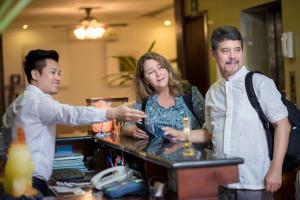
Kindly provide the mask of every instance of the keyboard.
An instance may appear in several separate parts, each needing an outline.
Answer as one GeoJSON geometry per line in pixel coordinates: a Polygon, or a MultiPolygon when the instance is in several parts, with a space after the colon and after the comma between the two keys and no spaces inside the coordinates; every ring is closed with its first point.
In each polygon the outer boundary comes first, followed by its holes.
{"type": "Polygon", "coordinates": [[[78,181],[83,179],[84,178],[84,174],[79,170],[77,169],[66,168],[62,169],[54,169],[52,173],[52,178],[53,178],[57,181],[65,182],[72,181],[78,181]]]}

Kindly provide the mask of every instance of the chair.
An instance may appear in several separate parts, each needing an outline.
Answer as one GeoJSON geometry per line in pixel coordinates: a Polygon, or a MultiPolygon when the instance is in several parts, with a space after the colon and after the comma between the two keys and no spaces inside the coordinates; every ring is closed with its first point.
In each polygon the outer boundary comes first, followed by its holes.
{"type": "MultiPolygon", "coordinates": [[[[89,106],[93,106],[99,108],[103,108],[115,106],[119,105],[123,103],[127,103],[128,101],[128,97],[112,97],[108,98],[90,98],[86,99],[87,105],[89,106]]],[[[120,129],[122,125],[123,124],[118,122],[114,120],[112,121],[92,124],[92,131],[95,133],[104,133],[119,132],[120,129]]]]}
{"type": "Polygon", "coordinates": [[[4,161],[6,160],[6,156],[7,154],[8,148],[12,140],[12,129],[10,128],[1,127],[0,130],[0,158],[4,160],[4,161]]]}

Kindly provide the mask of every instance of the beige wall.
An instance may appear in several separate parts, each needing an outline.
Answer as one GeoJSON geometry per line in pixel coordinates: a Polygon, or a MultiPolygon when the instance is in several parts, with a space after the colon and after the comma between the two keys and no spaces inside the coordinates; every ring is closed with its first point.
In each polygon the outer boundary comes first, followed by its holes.
{"type": "Polygon", "coordinates": [[[57,48],[62,56],[61,66],[65,76],[63,80],[63,86],[55,98],[62,102],[78,105],[85,105],[85,99],[88,97],[103,96],[101,97],[118,96],[129,96],[132,100],[133,92],[131,87],[110,87],[104,77],[107,73],[108,68],[107,63],[111,56],[121,54],[132,53],[137,57],[146,51],[153,40],[157,40],[154,50],[162,54],[168,58],[176,58],[176,43],[174,26],[166,27],[163,25],[161,20],[140,19],[126,27],[117,29],[118,37],[118,41],[105,41],[101,40],[93,41],[78,41],[70,39],[69,32],[63,29],[54,29],[50,27],[42,26],[33,27],[26,30],[22,30],[18,27],[10,26],[3,35],[4,63],[5,85],[8,85],[10,74],[21,74],[24,78],[22,67],[22,60],[26,50],[30,48],[57,48]]]}
{"type": "MultiPolygon", "coordinates": [[[[240,26],[240,14],[241,10],[255,6],[261,4],[268,2],[270,2],[270,0],[227,0],[215,0],[211,1],[207,0],[198,0],[198,5],[201,10],[207,10],[208,16],[208,36],[210,37],[212,30],[217,27],[224,25],[233,25],[239,28],[240,26]]],[[[217,77],[217,67],[214,60],[210,57],[209,61],[210,71],[210,82],[212,83],[216,81],[217,77]]],[[[210,48],[210,41],[209,43],[208,42],[210,48]]]]}
{"type": "Polygon", "coordinates": [[[285,79],[286,91],[288,91],[288,95],[290,90],[289,75],[291,71],[295,71],[296,73],[296,85],[297,101],[297,105],[300,105],[300,83],[299,79],[300,75],[300,30],[299,22],[300,16],[299,8],[300,10],[300,1],[298,0],[282,0],[283,30],[283,32],[294,32],[295,44],[295,59],[291,60],[285,59],[284,65],[285,67],[285,79]]]}
{"type": "MultiPolygon", "coordinates": [[[[23,74],[21,64],[25,49],[31,46],[55,46],[62,45],[63,49],[67,49],[66,56],[68,58],[64,63],[68,65],[65,69],[68,75],[66,78],[66,87],[62,88],[56,98],[63,102],[79,105],[85,105],[85,97],[98,96],[128,96],[133,97],[132,87],[109,87],[106,80],[103,79],[103,75],[107,74],[107,67],[109,63],[109,56],[117,54],[124,54],[131,53],[138,56],[144,52],[152,41],[156,39],[156,45],[155,50],[171,59],[176,57],[176,42],[174,30],[174,25],[168,28],[162,25],[160,20],[139,20],[125,28],[119,28],[117,32],[119,36],[119,40],[114,42],[100,41],[75,41],[70,38],[68,32],[61,29],[53,29],[49,27],[38,27],[23,31],[19,28],[11,26],[3,35],[5,84],[7,85],[9,75],[16,73],[23,74]]],[[[265,3],[273,1],[271,0],[203,0],[198,0],[199,8],[208,11],[208,22],[209,20],[208,33],[209,37],[214,28],[221,25],[230,24],[240,27],[240,11],[244,9],[256,6],[265,3]]],[[[300,53],[299,49],[300,43],[300,28],[296,19],[300,18],[299,14],[300,0],[282,0],[283,28],[284,32],[292,31],[295,35],[296,59],[292,60],[285,59],[285,86],[288,93],[290,88],[288,76],[290,71],[296,71],[296,80],[300,75],[299,62],[300,53]]],[[[217,78],[217,70],[215,62],[211,58],[209,59],[210,73],[210,82],[213,83],[217,78]]],[[[299,81],[297,81],[297,101],[300,105],[300,92],[299,81]]]]}
{"type": "MultiPolygon", "coordinates": [[[[208,16],[208,34],[210,38],[212,30],[217,27],[223,25],[233,25],[239,28],[240,26],[240,11],[244,9],[256,6],[265,3],[272,2],[272,0],[212,0],[198,0],[198,5],[201,10],[207,10],[208,16]]],[[[296,72],[296,79],[300,77],[300,53],[299,49],[300,45],[300,27],[298,23],[297,19],[300,19],[300,15],[299,11],[300,7],[300,0],[282,0],[282,8],[283,28],[283,32],[293,31],[295,35],[296,59],[290,60],[285,59],[284,68],[285,66],[285,87],[289,96],[289,78],[288,76],[290,71],[295,70],[296,72]]],[[[217,77],[217,68],[214,61],[211,57],[209,60],[210,72],[210,82],[212,83],[216,81],[217,77]]],[[[298,79],[297,84],[297,104],[300,105],[300,83],[298,79]]],[[[187,13],[189,9],[187,4],[187,13]]],[[[188,3],[191,1],[185,1],[188,3]]]]}

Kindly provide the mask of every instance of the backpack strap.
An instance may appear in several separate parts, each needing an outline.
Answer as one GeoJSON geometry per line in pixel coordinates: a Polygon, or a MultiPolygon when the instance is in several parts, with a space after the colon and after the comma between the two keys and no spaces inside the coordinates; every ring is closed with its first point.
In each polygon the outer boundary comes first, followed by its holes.
{"type": "Polygon", "coordinates": [[[200,122],[201,122],[199,118],[196,114],[193,107],[192,96],[192,85],[190,84],[185,84],[183,88],[184,90],[184,94],[183,96],[185,103],[193,115],[196,119],[200,126],[200,122]]]}
{"type": "Polygon", "coordinates": [[[141,102],[142,104],[141,111],[145,112],[147,100],[149,100],[147,98],[145,99],[141,102]]]}
{"type": "Polygon", "coordinates": [[[256,111],[261,121],[266,132],[267,140],[268,141],[269,155],[270,159],[272,159],[273,153],[273,143],[274,138],[271,132],[270,133],[270,128],[274,128],[272,126],[265,115],[259,103],[253,86],[253,82],[252,78],[254,73],[257,73],[262,74],[261,72],[257,71],[249,71],[251,72],[247,73],[245,80],[245,86],[247,95],[250,102],[253,107],[256,111]]]}
{"type": "MultiPolygon", "coordinates": [[[[141,105],[142,103],[141,111],[145,112],[146,106],[146,105],[148,98],[146,98],[142,100],[141,105]]],[[[143,118],[142,121],[142,123],[145,123],[145,118],[143,118]]]]}

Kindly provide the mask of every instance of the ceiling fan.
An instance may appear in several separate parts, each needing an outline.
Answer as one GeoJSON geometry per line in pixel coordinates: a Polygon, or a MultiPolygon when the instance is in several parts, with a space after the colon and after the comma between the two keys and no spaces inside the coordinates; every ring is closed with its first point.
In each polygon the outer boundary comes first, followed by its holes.
{"type": "MultiPolygon", "coordinates": [[[[81,18],[81,21],[86,20],[98,20],[92,16],[91,15],[92,9],[97,9],[101,7],[82,7],[78,9],[83,10],[84,10],[86,15],[82,20],[81,18]]],[[[107,27],[125,26],[129,26],[128,25],[127,23],[105,23],[103,24],[107,27]]]]}
{"type": "MultiPolygon", "coordinates": [[[[93,8],[89,7],[85,7],[80,9],[85,10],[86,14],[86,15],[80,22],[76,27],[73,32],[76,38],[79,39],[83,40],[84,39],[96,39],[101,38],[104,34],[109,25],[103,23],[97,22],[99,21],[95,18],[91,16],[91,12],[93,8]]],[[[127,26],[127,24],[114,24],[116,27],[116,25],[121,26],[127,26]]],[[[112,25],[110,25],[110,26],[114,26],[112,25]]]]}
{"type": "MultiPolygon", "coordinates": [[[[84,10],[86,15],[85,17],[80,20],[79,24],[68,25],[67,27],[71,28],[72,27],[74,29],[73,32],[76,38],[81,40],[88,39],[96,39],[101,38],[109,27],[125,27],[129,25],[126,23],[116,23],[112,24],[106,23],[102,23],[92,16],[91,15],[92,9],[96,9],[99,7],[83,7],[78,9],[83,10],[84,10]]],[[[55,26],[52,27],[56,28],[65,27],[63,26],[65,25],[59,25],[55,26]]]]}

